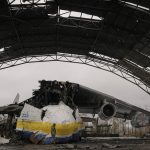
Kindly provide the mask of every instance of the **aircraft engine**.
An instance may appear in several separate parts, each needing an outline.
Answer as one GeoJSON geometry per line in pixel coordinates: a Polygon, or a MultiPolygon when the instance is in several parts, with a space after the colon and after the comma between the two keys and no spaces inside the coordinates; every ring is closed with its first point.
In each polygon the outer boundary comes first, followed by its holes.
{"type": "Polygon", "coordinates": [[[99,119],[106,120],[112,118],[116,113],[116,108],[114,104],[109,103],[102,105],[102,106],[99,113],[98,112],[98,116],[101,118],[99,119]]]}
{"type": "Polygon", "coordinates": [[[150,116],[147,115],[143,113],[139,112],[137,113],[133,116],[131,121],[131,125],[136,128],[147,126],[150,124],[150,116]]]}

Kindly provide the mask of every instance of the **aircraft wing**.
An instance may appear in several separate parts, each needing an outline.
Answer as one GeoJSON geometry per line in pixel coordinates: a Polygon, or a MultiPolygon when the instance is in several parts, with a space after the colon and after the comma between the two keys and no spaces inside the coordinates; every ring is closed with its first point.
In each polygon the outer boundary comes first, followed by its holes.
{"type": "Polygon", "coordinates": [[[42,88],[44,89],[38,91],[33,97],[20,103],[21,104],[12,104],[7,106],[1,107],[0,108],[0,114],[6,114],[17,113],[22,110],[24,103],[28,103],[36,107],[40,108],[49,104],[52,104],[57,101],[60,96],[63,100],[65,96],[64,103],[66,102],[66,104],[74,109],[74,105],[78,107],[80,113],[85,113],[98,114],[99,117],[104,120],[107,120],[113,117],[121,118],[131,120],[132,125],[136,127],[138,127],[150,125],[150,112],[130,104],[113,97],[108,95],[89,88],[83,86],[75,83],[67,83],[69,82],[64,83],[60,82],[55,82],[58,84],[54,84],[56,86],[53,86],[53,83],[49,82],[43,81],[42,88]],[[45,94],[45,88],[43,88],[44,85],[47,87],[48,85],[51,90],[47,91],[47,94],[45,94]],[[64,94],[63,98],[60,95],[64,94]],[[65,90],[63,92],[62,86],[65,90]],[[68,101],[66,101],[66,98],[68,98],[68,101]],[[69,101],[69,97],[71,100],[73,101],[69,101]]]}
{"type": "Polygon", "coordinates": [[[10,114],[14,113],[15,114],[21,111],[23,107],[24,106],[21,106],[18,104],[20,95],[19,94],[18,92],[15,98],[14,97],[13,103],[8,105],[9,106],[1,106],[0,109],[0,114],[10,114]]]}
{"type": "Polygon", "coordinates": [[[112,117],[122,118],[126,120],[126,119],[131,120],[132,125],[136,126],[134,127],[146,126],[143,124],[150,125],[150,112],[141,108],[135,106],[120,100],[108,95],[94,90],[80,85],[79,88],[78,92],[75,97],[74,100],[75,104],[78,106],[79,110],[79,112],[84,113],[98,114],[100,118],[104,120],[109,119],[112,117]]]}
{"type": "Polygon", "coordinates": [[[16,104],[10,104],[12,105],[4,106],[0,107],[0,114],[13,114],[11,113],[16,114],[22,110],[23,106],[20,106],[16,104]]]}

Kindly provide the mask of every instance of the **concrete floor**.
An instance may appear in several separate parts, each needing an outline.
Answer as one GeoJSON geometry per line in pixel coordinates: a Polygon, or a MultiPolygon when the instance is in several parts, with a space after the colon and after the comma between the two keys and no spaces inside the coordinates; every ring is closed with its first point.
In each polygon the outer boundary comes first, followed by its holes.
{"type": "Polygon", "coordinates": [[[8,145],[0,146],[0,150],[31,150],[29,149],[34,150],[57,150],[55,149],[63,150],[70,149],[74,150],[81,149],[98,150],[107,150],[111,149],[116,150],[150,150],[150,144],[145,144],[141,145],[135,144],[136,145],[131,144],[127,145],[119,145],[118,147],[114,148],[110,148],[106,147],[101,144],[97,143],[98,144],[90,144],[86,143],[88,144],[82,144],[76,145],[72,144],[56,145],[10,145],[12,146],[8,145]]]}
{"type": "Polygon", "coordinates": [[[63,144],[41,145],[27,144],[23,144],[23,143],[19,145],[17,144],[10,144],[2,145],[0,146],[0,150],[31,150],[29,149],[36,150],[57,150],[55,149],[62,150],[70,149],[75,150],[79,149],[100,150],[107,150],[111,149],[116,150],[150,150],[150,139],[146,139],[128,138],[120,138],[122,139],[116,138],[89,138],[85,139],[81,139],[83,140],[79,143],[67,144],[63,144]]]}

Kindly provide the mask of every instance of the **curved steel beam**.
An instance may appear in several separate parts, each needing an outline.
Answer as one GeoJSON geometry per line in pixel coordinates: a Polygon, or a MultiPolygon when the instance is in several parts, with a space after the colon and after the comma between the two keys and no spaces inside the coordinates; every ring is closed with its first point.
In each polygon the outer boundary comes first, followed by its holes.
{"type": "Polygon", "coordinates": [[[65,53],[59,53],[55,54],[39,55],[33,56],[29,56],[21,57],[10,60],[3,62],[0,63],[0,70],[16,66],[28,63],[43,62],[49,62],[53,61],[68,62],[73,63],[84,64],[90,66],[107,71],[112,73],[134,84],[150,95],[150,86],[145,83],[140,79],[132,74],[130,71],[118,64],[117,60],[103,57],[99,59],[94,58],[89,56],[82,55],[78,55],[65,53]]]}

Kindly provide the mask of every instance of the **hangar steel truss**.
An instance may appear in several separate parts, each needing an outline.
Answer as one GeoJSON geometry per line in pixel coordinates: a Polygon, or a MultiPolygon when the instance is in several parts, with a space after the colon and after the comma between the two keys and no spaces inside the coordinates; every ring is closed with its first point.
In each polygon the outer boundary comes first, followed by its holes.
{"type": "Polygon", "coordinates": [[[149,94],[150,94],[150,6],[149,2],[137,0],[136,3],[132,0],[125,1],[119,0],[114,1],[112,0],[107,1],[105,0],[29,0],[1,0],[0,5],[0,70],[22,64],[34,62],[59,61],[84,64],[105,70],[113,73],[135,84],[149,94]]]}
{"type": "Polygon", "coordinates": [[[0,65],[0,70],[16,66],[28,63],[43,62],[52,62],[56,61],[74,63],[80,64],[84,64],[90,66],[107,71],[112,73],[132,83],[136,85],[146,92],[146,93],[150,94],[150,88],[147,86],[145,84],[142,80],[133,75],[128,69],[124,68],[118,64],[117,65],[117,60],[115,60],[111,58],[107,58],[104,56],[99,55],[99,59],[92,58],[82,55],[68,54],[62,53],[59,53],[55,54],[49,54],[41,56],[32,56],[24,57],[17,59],[5,62],[1,64],[0,65]]]}

